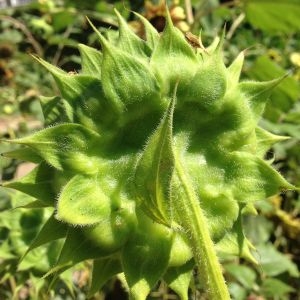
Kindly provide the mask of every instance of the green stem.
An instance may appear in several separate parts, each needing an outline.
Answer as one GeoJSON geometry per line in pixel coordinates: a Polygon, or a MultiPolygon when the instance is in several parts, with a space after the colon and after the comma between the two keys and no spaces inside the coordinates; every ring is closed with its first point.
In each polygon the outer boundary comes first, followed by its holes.
{"type": "Polygon", "coordinates": [[[180,216],[181,224],[187,232],[187,235],[190,240],[192,249],[194,254],[194,258],[199,269],[200,276],[203,276],[202,280],[204,279],[208,294],[210,300],[229,300],[230,296],[222,273],[222,269],[217,257],[213,242],[211,239],[208,228],[208,222],[205,217],[193,188],[178,159],[175,159],[175,171],[180,183],[180,188],[184,195],[178,199],[173,204],[177,214],[180,216]]]}

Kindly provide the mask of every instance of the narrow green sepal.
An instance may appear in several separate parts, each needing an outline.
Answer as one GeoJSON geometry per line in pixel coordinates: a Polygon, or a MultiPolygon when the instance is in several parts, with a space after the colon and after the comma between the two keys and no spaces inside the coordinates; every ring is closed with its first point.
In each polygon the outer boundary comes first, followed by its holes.
{"type": "Polygon", "coordinates": [[[44,163],[39,165],[26,175],[20,179],[15,181],[9,182],[3,184],[4,187],[12,188],[27,194],[41,201],[47,205],[53,206],[56,197],[54,192],[52,188],[52,182],[50,178],[53,175],[54,169],[44,163]]]}
{"type": "Polygon", "coordinates": [[[150,56],[151,52],[151,50],[144,40],[140,39],[131,29],[128,24],[116,9],[114,9],[116,15],[117,15],[119,26],[119,38],[117,43],[117,47],[122,50],[134,56],[136,56],[142,58],[146,56],[150,56]]]}
{"type": "Polygon", "coordinates": [[[170,195],[171,179],[174,166],[174,159],[172,145],[172,136],[173,116],[176,99],[176,87],[168,108],[160,124],[153,134],[149,139],[140,159],[137,164],[135,176],[135,183],[138,200],[144,212],[151,218],[159,223],[171,225],[171,216],[169,198],[170,200],[170,195]]]}
{"type": "MultiPolygon", "coordinates": [[[[8,152],[2,153],[0,154],[3,156],[9,158],[19,159],[19,160],[28,162],[37,163],[37,164],[42,162],[42,157],[37,154],[34,150],[26,147],[21,147],[23,148],[16,149],[8,152]]],[[[10,140],[6,140],[6,142],[10,143],[10,140]]]]}
{"type": "Polygon", "coordinates": [[[190,283],[192,277],[193,269],[195,264],[194,260],[190,260],[185,264],[179,267],[174,267],[168,268],[167,272],[165,273],[163,278],[171,289],[177,293],[181,300],[188,300],[188,291],[190,283]]]}
{"type": "Polygon", "coordinates": [[[78,47],[80,52],[82,69],[83,74],[84,74],[96,77],[99,79],[101,78],[101,66],[103,58],[103,54],[99,51],[91,47],[87,46],[83,44],[79,44],[78,47]]]}
{"type": "Polygon", "coordinates": [[[37,132],[30,136],[9,141],[12,143],[26,145],[33,149],[48,163],[59,170],[65,169],[87,173],[91,173],[95,172],[95,168],[94,164],[95,162],[92,157],[88,156],[88,152],[92,150],[92,144],[97,140],[99,140],[99,136],[96,132],[86,128],[78,124],[62,124],[44,129],[37,132]]]}
{"type": "Polygon", "coordinates": [[[263,157],[267,152],[275,143],[283,141],[290,139],[291,138],[287,136],[283,136],[275,135],[259,127],[256,127],[255,132],[256,132],[257,144],[256,154],[260,157],[263,158],[263,157]]]}
{"type": "Polygon", "coordinates": [[[64,224],[58,221],[54,218],[54,213],[47,221],[43,226],[25,253],[20,260],[20,262],[23,260],[28,253],[36,248],[56,240],[66,237],[67,233],[67,226],[64,224]]]}
{"type": "Polygon", "coordinates": [[[144,27],[146,42],[151,49],[153,50],[156,46],[158,42],[160,37],[158,32],[157,31],[147,19],[141,15],[135,12],[134,13],[140,20],[143,23],[144,27]]]}
{"type": "MultiPolygon", "coordinates": [[[[117,50],[113,51],[115,49],[113,45],[108,42],[105,38],[97,29],[92,23],[89,19],[87,19],[90,25],[95,32],[99,37],[102,48],[103,58],[104,63],[108,57],[108,63],[106,63],[106,67],[101,66],[101,73],[104,74],[108,72],[108,74],[102,78],[102,83],[106,81],[108,85],[104,84],[104,91],[106,96],[110,101],[114,108],[114,111],[118,113],[122,113],[125,108],[123,101],[115,90],[114,87],[116,84],[119,85],[119,77],[115,75],[115,71],[109,74],[111,65],[110,61],[117,66],[114,68],[117,69],[119,60],[122,55],[123,51],[119,51],[118,59],[114,62],[114,53],[112,52],[117,52],[117,50]],[[111,82],[109,77],[113,77],[111,78],[115,80],[111,82]]],[[[122,64],[119,69],[122,70],[123,68],[123,73],[126,72],[126,66],[122,67],[122,64]]],[[[126,52],[124,52],[127,56],[126,52]]]]}
{"type": "Polygon", "coordinates": [[[65,222],[72,225],[91,225],[106,221],[109,227],[110,221],[111,203],[109,198],[104,193],[100,186],[100,182],[97,180],[97,176],[91,176],[77,175],[72,178],[62,190],[57,203],[57,207],[56,218],[61,221],[65,222]]]}
{"type": "MultiPolygon", "coordinates": [[[[209,53],[211,55],[215,52],[220,42],[220,37],[218,36],[216,36],[210,45],[205,48],[207,53],[209,53]]],[[[203,53],[203,52],[204,51],[200,52],[203,53]]]]}
{"type": "Polygon", "coordinates": [[[166,10],[166,26],[159,41],[152,54],[150,62],[150,65],[162,85],[162,93],[165,95],[171,96],[176,85],[179,81],[178,91],[185,91],[187,85],[193,76],[197,68],[198,59],[195,52],[185,39],[183,33],[173,26],[168,10],[166,10]]]}
{"type": "Polygon", "coordinates": [[[120,113],[124,111],[126,106],[135,102],[147,104],[151,106],[154,103],[159,104],[160,96],[158,83],[147,64],[143,60],[117,48],[108,42],[102,35],[93,25],[89,20],[91,26],[99,36],[102,47],[103,54],[102,75],[102,80],[104,92],[106,96],[114,106],[116,112],[120,113]]]}
{"type": "Polygon", "coordinates": [[[107,281],[115,275],[122,272],[122,267],[119,259],[115,258],[111,257],[113,258],[107,258],[94,260],[93,265],[92,278],[90,288],[89,286],[88,298],[92,297],[96,292],[100,290],[107,281]]]}
{"type": "Polygon", "coordinates": [[[242,69],[244,61],[244,57],[245,57],[244,51],[242,51],[231,64],[227,69],[228,71],[228,80],[227,84],[229,88],[233,88],[238,84],[242,69]]]}
{"type": "Polygon", "coordinates": [[[223,55],[223,48],[226,37],[226,23],[223,28],[221,36],[215,50],[215,52],[221,59],[223,55]]]}
{"type": "Polygon", "coordinates": [[[273,89],[285,79],[287,75],[281,77],[280,78],[269,81],[261,82],[250,81],[246,81],[239,83],[238,87],[240,90],[245,96],[248,101],[253,113],[254,119],[257,121],[261,116],[264,110],[266,104],[273,89]]]}

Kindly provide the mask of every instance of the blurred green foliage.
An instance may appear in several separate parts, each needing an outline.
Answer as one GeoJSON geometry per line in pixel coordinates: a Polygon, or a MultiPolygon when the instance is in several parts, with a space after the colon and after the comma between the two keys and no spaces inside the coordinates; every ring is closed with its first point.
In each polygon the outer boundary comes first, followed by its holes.
{"type": "MultiPolygon", "coordinates": [[[[100,1],[40,0],[24,6],[0,10],[0,136],[4,138],[20,136],[39,127],[43,121],[38,100],[41,95],[53,95],[55,85],[47,72],[38,64],[33,61],[29,54],[36,54],[48,61],[68,71],[79,72],[79,54],[76,48],[78,41],[98,48],[97,38],[88,25],[85,17],[88,16],[99,30],[113,39],[118,25],[112,10],[115,6],[138,32],[138,28],[130,9],[144,13],[154,25],[163,17],[155,8],[159,1],[153,1],[151,10],[143,1],[100,1]]],[[[202,28],[202,40],[205,46],[226,26],[225,58],[229,63],[241,50],[246,49],[246,62],[242,77],[257,80],[267,80],[286,76],[272,94],[261,125],[270,131],[277,134],[290,136],[290,140],[279,144],[269,151],[269,158],[287,179],[296,186],[300,186],[300,20],[300,0],[238,0],[234,1],[210,0],[196,0],[188,1],[180,0],[174,11],[175,16],[183,11],[187,17],[183,20],[188,29],[197,36],[202,28]]],[[[260,264],[256,266],[229,258],[224,261],[227,279],[233,299],[239,300],[248,299],[300,299],[300,197],[298,191],[284,193],[266,200],[262,199],[257,205],[260,215],[245,218],[244,223],[249,236],[256,248],[256,255],[260,264]]],[[[37,248],[32,255],[27,256],[19,266],[18,263],[48,212],[44,211],[20,209],[8,210],[13,207],[25,205],[30,200],[22,193],[8,193],[0,190],[0,299],[49,299],[53,296],[63,299],[76,295],[77,299],[83,299],[87,283],[74,285],[71,279],[71,272],[63,274],[58,289],[51,289],[51,278],[46,282],[38,280],[53,263],[54,252],[61,246],[59,241],[46,247],[37,248]]],[[[8,181],[14,177],[22,162],[3,157],[0,162],[1,178],[8,181]]],[[[163,283],[156,292],[152,294],[151,299],[163,299],[170,291],[165,289],[163,283]]],[[[197,293],[197,281],[191,285],[191,297],[201,298],[197,293]]],[[[0,149],[1,153],[11,150],[5,143],[1,143],[0,149]]],[[[110,283],[106,288],[106,293],[116,286],[110,283]]],[[[98,299],[104,299],[104,294],[99,294],[98,299]]],[[[167,2],[172,7],[172,1],[167,2]]]]}

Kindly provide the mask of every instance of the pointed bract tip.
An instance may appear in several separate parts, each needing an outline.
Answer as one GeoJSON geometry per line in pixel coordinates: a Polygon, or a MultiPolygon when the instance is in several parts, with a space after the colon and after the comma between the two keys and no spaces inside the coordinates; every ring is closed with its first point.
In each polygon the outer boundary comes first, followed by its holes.
{"type": "Polygon", "coordinates": [[[210,54],[213,54],[216,50],[217,47],[220,42],[220,37],[218,36],[216,36],[210,45],[206,47],[206,51],[210,54]]]}
{"type": "MultiPolygon", "coordinates": [[[[13,143],[17,143],[15,139],[0,139],[0,142],[13,143]]],[[[1,153],[1,156],[5,156],[5,153],[1,153]]]]}
{"type": "Polygon", "coordinates": [[[29,247],[26,251],[21,257],[18,262],[18,269],[19,267],[19,266],[24,259],[30,251],[30,249],[29,247]]]}
{"type": "Polygon", "coordinates": [[[39,61],[40,57],[36,54],[29,53],[31,54],[28,54],[34,59],[38,61],[39,61]]]}
{"type": "Polygon", "coordinates": [[[88,17],[86,17],[87,20],[89,24],[94,31],[96,33],[100,40],[101,46],[104,48],[102,49],[108,50],[109,48],[109,43],[99,31],[94,25],[88,17]]]}
{"type": "Polygon", "coordinates": [[[165,28],[173,28],[174,26],[173,27],[173,22],[171,17],[169,9],[167,5],[167,3],[165,6],[165,10],[166,14],[165,12],[166,23],[165,28]]]}
{"type": "Polygon", "coordinates": [[[243,59],[244,60],[246,53],[247,49],[245,49],[239,53],[237,57],[238,58],[243,59]]]}
{"type": "Polygon", "coordinates": [[[267,82],[271,83],[270,84],[270,88],[271,90],[275,88],[277,86],[292,73],[288,72],[282,76],[278,78],[276,78],[267,82]]]}
{"type": "Polygon", "coordinates": [[[121,24],[119,23],[126,23],[127,24],[123,17],[120,13],[116,8],[114,8],[114,12],[116,15],[118,19],[119,25],[121,24]]]}
{"type": "Polygon", "coordinates": [[[242,214],[246,214],[257,215],[258,213],[254,205],[252,204],[254,203],[248,203],[250,204],[246,204],[242,209],[242,214]]]}
{"type": "MultiPolygon", "coordinates": [[[[249,95],[249,99],[252,99],[265,93],[271,93],[271,91],[283,81],[288,75],[289,74],[285,74],[285,75],[275,79],[267,81],[259,81],[261,82],[253,81],[243,81],[239,83],[239,85],[245,93],[249,95]]],[[[268,97],[264,99],[265,103],[268,99],[268,97]]]]}
{"type": "Polygon", "coordinates": [[[218,53],[221,53],[223,49],[224,42],[226,38],[226,24],[225,22],[222,32],[222,34],[221,34],[219,42],[216,48],[216,52],[218,53]]]}
{"type": "Polygon", "coordinates": [[[114,7],[114,12],[116,15],[118,20],[119,28],[121,29],[128,26],[127,22],[125,20],[118,10],[115,8],[114,7]]]}
{"type": "Polygon", "coordinates": [[[255,48],[256,46],[257,45],[253,45],[251,46],[250,46],[246,48],[242,51],[244,54],[244,56],[248,55],[249,50],[255,48]]]}
{"type": "Polygon", "coordinates": [[[143,26],[147,25],[151,25],[149,26],[152,27],[153,30],[157,32],[158,36],[159,35],[157,31],[153,25],[149,22],[149,20],[142,15],[136,12],[133,12],[133,13],[136,17],[140,19],[140,21],[145,25],[143,26]]]}
{"type": "Polygon", "coordinates": [[[274,141],[277,142],[283,141],[291,139],[291,137],[290,136],[286,136],[274,135],[274,141]]]}
{"type": "Polygon", "coordinates": [[[282,177],[283,181],[282,184],[279,188],[279,190],[283,193],[287,192],[288,191],[299,191],[300,189],[300,187],[298,187],[290,183],[283,178],[282,177]]]}

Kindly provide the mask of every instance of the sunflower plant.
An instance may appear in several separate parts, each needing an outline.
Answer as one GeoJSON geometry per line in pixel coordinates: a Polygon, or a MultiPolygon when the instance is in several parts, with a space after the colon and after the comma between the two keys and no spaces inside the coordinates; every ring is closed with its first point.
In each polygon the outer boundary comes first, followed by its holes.
{"type": "Polygon", "coordinates": [[[255,213],[254,202],[276,194],[280,190],[294,188],[263,157],[273,144],[287,138],[274,135],[258,125],[270,92],[283,78],[265,82],[239,81],[244,59],[244,51],[228,66],[224,64],[222,51],[224,35],[205,49],[201,43],[190,43],[178,29],[174,27],[168,13],[164,32],[160,35],[145,18],[136,14],[144,24],[146,40],[135,35],[118,11],[119,35],[117,41],[108,40],[96,29],[103,51],[79,44],[82,63],[82,72],[69,74],[39,58],[35,57],[53,75],[61,95],[41,98],[41,104],[45,119],[45,128],[29,136],[4,141],[20,145],[19,149],[6,153],[6,156],[36,163],[36,168],[20,180],[4,183],[5,187],[16,189],[37,199],[28,207],[53,207],[53,212],[33,241],[27,253],[42,245],[58,239],[64,239],[63,246],[55,264],[45,276],[57,276],[81,261],[92,260],[93,266],[90,296],[97,292],[110,277],[122,273],[132,300],[144,300],[159,280],[164,280],[183,300],[188,299],[188,289],[193,269],[197,266],[200,280],[210,300],[230,299],[218,257],[227,254],[240,256],[255,263],[251,250],[252,246],[243,233],[242,216],[247,213],[255,213]]]}

